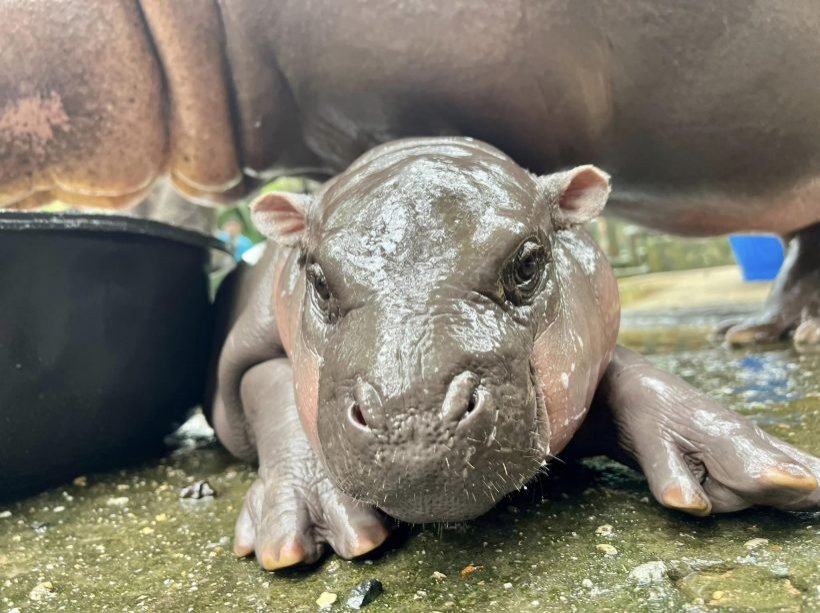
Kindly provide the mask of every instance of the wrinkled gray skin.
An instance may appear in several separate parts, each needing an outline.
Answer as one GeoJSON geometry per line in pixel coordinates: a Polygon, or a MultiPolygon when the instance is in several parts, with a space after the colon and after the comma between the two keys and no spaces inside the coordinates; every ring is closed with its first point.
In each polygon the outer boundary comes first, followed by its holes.
{"type": "Polygon", "coordinates": [[[258,264],[240,268],[220,292],[225,337],[212,404],[212,419],[221,441],[238,457],[259,462],[259,478],[249,491],[236,526],[235,552],[241,556],[254,553],[264,569],[275,569],[317,559],[325,542],[344,558],[360,555],[379,545],[388,535],[376,507],[399,519],[415,522],[464,520],[486,512],[506,494],[523,486],[575,437],[577,452],[606,453],[642,468],[660,504],[699,515],[763,504],[785,509],[820,509],[820,461],[770,436],[673,376],[657,370],[635,353],[615,346],[619,317],[617,287],[609,264],[579,225],[599,213],[609,194],[609,176],[589,165],[542,177],[533,176],[488,144],[462,138],[407,139],[375,148],[312,197],[273,193],[254,202],[254,220],[271,240],[258,264]]]}
{"type": "Polygon", "coordinates": [[[362,0],[353,11],[340,0],[111,0],[0,0],[0,206],[31,207],[55,197],[81,205],[121,207],[145,197],[155,177],[167,172],[180,192],[201,203],[236,199],[260,181],[284,173],[337,173],[372,146],[405,136],[466,135],[493,143],[531,171],[545,173],[589,161],[607,169],[617,180],[608,210],[643,225],[678,234],[707,235],[754,230],[794,237],[789,260],[765,309],[756,318],[726,330],[727,341],[737,344],[775,340],[793,329],[798,345],[820,345],[820,114],[820,4],[815,0],[726,0],[694,3],[677,0],[584,2],[573,0],[362,0]]]}

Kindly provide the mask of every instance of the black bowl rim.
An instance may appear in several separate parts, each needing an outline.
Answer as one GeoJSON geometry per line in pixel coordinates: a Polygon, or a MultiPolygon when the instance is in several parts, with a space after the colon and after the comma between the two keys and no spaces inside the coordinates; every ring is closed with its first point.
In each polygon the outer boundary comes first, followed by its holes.
{"type": "Polygon", "coordinates": [[[217,238],[192,230],[182,228],[158,221],[114,214],[92,214],[0,211],[0,232],[9,231],[76,231],[93,232],[105,234],[116,233],[148,236],[186,244],[197,247],[214,249],[227,253],[225,245],[217,238]]]}

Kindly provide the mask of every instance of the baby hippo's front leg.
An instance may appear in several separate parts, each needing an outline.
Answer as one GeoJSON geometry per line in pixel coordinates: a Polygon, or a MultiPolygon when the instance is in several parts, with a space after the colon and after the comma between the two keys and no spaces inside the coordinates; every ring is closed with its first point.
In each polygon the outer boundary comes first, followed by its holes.
{"type": "Polygon", "coordinates": [[[310,446],[299,421],[293,395],[293,376],[289,360],[282,358],[268,361],[253,367],[244,375],[241,385],[242,404],[258,450],[259,476],[248,492],[236,525],[234,551],[241,558],[255,552],[257,560],[264,569],[273,570],[301,563],[312,563],[320,557],[325,543],[330,544],[337,554],[345,558],[352,558],[369,552],[384,541],[388,533],[376,511],[340,492],[330,480],[310,446]]]}
{"type": "Polygon", "coordinates": [[[735,511],[755,505],[764,505],[786,510],[820,510],[820,459],[797,449],[763,431],[752,422],[729,410],[677,377],[656,368],[638,353],[619,347],[601,383],[596,401],[611,417],[620,451],[639,464],[646,476],[653,494],[663,505],[697,515],[735,511]]]}

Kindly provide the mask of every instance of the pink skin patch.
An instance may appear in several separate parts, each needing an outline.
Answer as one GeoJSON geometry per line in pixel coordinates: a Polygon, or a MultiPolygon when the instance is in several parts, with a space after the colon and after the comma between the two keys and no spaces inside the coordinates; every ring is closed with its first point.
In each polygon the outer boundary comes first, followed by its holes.
{"type": "Polygon", "coordinates": [[[45,156],[48,147],[54,137],[54,130],[58,128],[66,131],[70,129],[70,120],[63,107],[62,100],[58,94],[51,92],[49,96],[45,98],[39,95],[26,97],[4,106],[0,113],[0,135],[13,142],[18,146],[22,146],[32,154],[41,157],[45,156]]]}
{"type": "Polygon", "coordinates": [[[304,294],[304,275],[292,276],[294,268],[289,260],[295,255],[279,258],[274,273],[274,309],[276,321],[280,323],[278,332],[283,346],[292,363],[294,378],[294,390],[297,409],[303,429],[313,450],[322,458],[318,434],[318,403],[320,360],[319,356],[308,350],[303,342],[293,346],[293,339],[300,335],[302,310],[303,306],[301,298],[304,294]]]}
{"type": "Polygon", "coordinates": [[[585,349],[581,336],[558,329],[552,325],[546,332],[536,338],[533,348],[532,361],[543,396],[550,428],[549,452],[553,455],[558,454],[564,448],[580,426],[589,408],[602,369],[600,356],[594,356],[589,349],[585,349]]]}
{"type": "Polygon", "coordinates": [[[274,269],[274,285],[273,289],[274,303],[274,310],[276,321],[281,322],[278,328],[279,335],[284,349],[289,355],[291,352],[291,331],[298,320],[294,321],[293,312],[300,313],[301,309],[294,309],[292,304],[294,301],[291,292],[286,291],[285,286],[287,281],[285,273],[286,269],[290,269],[290,258],[278,257],[274,269]]]}
{"type": "Polygon", "coordinates": [[[582,423],[588,411],[600,379],[612,358],[619,326],[620,312],[617,286],[614,275],[603,254],[587,235],[577,234],[569,243],[567,248],[561,244],[556,250],[556,264],[559,268],[559,294],[566,299],[565,308],[559,309],[560,316],[535,339],[531,360],[541,387],[550,428],[549,451],[555,456],[567,445],[582,423]]]}
{"type": "Polygon", "coordinates": [[[294,378],[295,398],[301,424],[314,451],[321,457],[322,456],[318,433],[318,404],[319,382],[319,360],[317,356],[308,350],[302,349],[297,356],[292,354],[294,378]]]}

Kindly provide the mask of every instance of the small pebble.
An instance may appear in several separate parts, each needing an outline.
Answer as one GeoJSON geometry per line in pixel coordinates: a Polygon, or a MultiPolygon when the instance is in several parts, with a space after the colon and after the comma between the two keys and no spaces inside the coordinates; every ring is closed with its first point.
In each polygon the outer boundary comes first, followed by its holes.
{"type": "Polygon", "coordinates": [[[503,588],[506,590],[512,589],[513,585],[511,584],[513,583],[507,582],[503,584],[503,588]]]}
{"type": "Polygon", "coordinates": [[[431,576],[434,580],[440,581],[446,579],[446,575],[438,571],[434,571],[431,576]]]}
{"type": "Polygon", "coordinates": [[[150,527],[146,526],[147,527],[142,528],[141,533],[145,535],[149,535],[154,533],[154,529],[150,527]]]}
{"type": "Polygon", "coordinates": [[[31,523],[31,527],[35,532],[39,534],[43,534],[47,532],[50,525],[46,522],[35,521],[31,523]]]}
{"type": "Polygon", "coordinates": [[[161,513],[155,516],[155,521],[160,522],[160,523],[168,521],[168,517],[165,513],[161,513]]]}
{"type": "Polygon", "coordinates": [[[769,540],[764,538],[754,538],[744,543],[744,547],[749,550],[753,550],[758,548],[769,544],[769,540]]]}
{"type": "Polygon", "coordinates": [[[88,483],[87,478],[86,476],[78,476],[73,480],[73,484],[77,487],[86,487],[88,483]]]}
{"type": "Polygon", "coordinates": [[[614,556],[618,554],[618,550],[613,546],[608,544],[602,543],[604,544],[597,544],[595,548],[603,553],[607,556],[614,556]]]}
{"type": "Polygon", "coordinates": [[[658,582],[663,580],[666,575],[668,570],[667,566],[663,561],[655,560],[640,565],[634,568],[629,574],[629,578],[641,585],[647,585],[658,582]]]}
{"type": "Polygon", "coordinates": [[[586,578],[581,581],[582,588],[583,587],[589,589],[593,588],[594,586],[593,582],[590,579],[586,578]]]}
{"type": "Polygon", "coordinates": [[[55,589],[53,585],[49,580],[36,585],[29,594],[29,598],[34,601],[40,601],[52,598],[54,595],[55,589]]]}
{"type": "Polygon", "coordinates": [[[180,490],[179,497],[183,499],[201,500],[202,499],[215,497],[216,493],[207,480],[201,480],[188,485],[180,490]]]}
{"type": "Polygon", "coordinates": [[[124,506],[128,504],[129,498],[125,496],[119,497],[112,497],[107,499],[106,504],[108,506],[124,506]]]}
{"type": "Polygon", "coordinates": [[[316,603],[320,608],[329,608],[336,602],[338,597],[337,594],[329,592],[322,592],[322,594],[317,598],[316,603]]]}
{"type": "Polygon", "coordinates": [[[346,603],[349,608],[356,610],[360,609],[370,603],[381,594],[383,593],[383,585],[378,579],[367,579],[358,584],[351,592],[346,603]]]}
{"type": "Polygon", "coordinates": [[[603,536],[607,537],[612,535],[613,531],[613,526],[609,524],[603,524],[605,525],[598,526],[595,531],[596,535],[603,536]]]}
{"type": "Polygon", "coordinates": [[[11,511],[6,510],[1,512],[0,513],[0,519],[11,517],[12,514],[11,511]]]}

